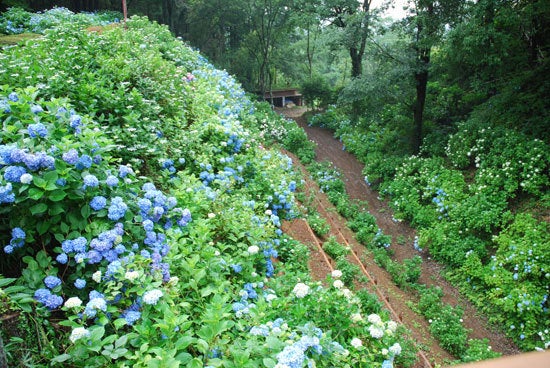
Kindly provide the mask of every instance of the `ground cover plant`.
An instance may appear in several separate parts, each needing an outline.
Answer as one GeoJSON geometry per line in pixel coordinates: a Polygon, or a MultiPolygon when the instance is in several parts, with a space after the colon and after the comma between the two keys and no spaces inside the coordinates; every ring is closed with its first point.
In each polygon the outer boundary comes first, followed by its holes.
{"type": "MultiPolygon", "coordinates": [[[[392,366],[404,348],[396,323],[347,288],[326,287],[311,281],[304,266],[305,247],[281,233],[281,220],[298,215],[293,194],[300,182],[289,158],[265,146],[279,132],[262,128],[275,125],[262,109],[251,102],[231,76],[213,67],[201,55],[170,35],[167,29],[137,16],[127,22],[128,29],[116,26],[102,28],[100,32],[85,30],[68,12],[57,10],[63,17],[41,37],[16,47],[5,47],[0,54],[0,120],[2,124],[0,151],[0,222],[2,247],[0,293],[3,304],[1,337],[9,366],[82,366],[213,367],[392,366]]],[[[296,125],[287,128],[296,132],[286,144],[295,148],[301,134],[296,125]]],[[[328,275],[330,281],[340,276],[328,275]]]]}

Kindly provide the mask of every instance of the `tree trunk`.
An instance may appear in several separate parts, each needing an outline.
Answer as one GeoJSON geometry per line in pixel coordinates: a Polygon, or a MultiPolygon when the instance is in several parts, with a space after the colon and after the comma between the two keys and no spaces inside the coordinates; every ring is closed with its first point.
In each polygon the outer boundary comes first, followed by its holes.
{"type": "Polygon", "coordinates": [[[414,120],[413,145],[413,149],[414,153],[418,153],[422,144],[423,134],[423,116],[427,91],[428,73],[428,69],[430,58],[430,49],[418,49],[420,63],[419,70],[415,73],[416,89],[416,99],[414,107],[414,120]]]}
{"type": "Polygon", "coordinates": [[[352,79],[358,77],[362,74],[362,53],[360,53],[358,49],[354,47],[350,47],[349,51],[351,59],[352,67],[351,75],[352,79]]]}

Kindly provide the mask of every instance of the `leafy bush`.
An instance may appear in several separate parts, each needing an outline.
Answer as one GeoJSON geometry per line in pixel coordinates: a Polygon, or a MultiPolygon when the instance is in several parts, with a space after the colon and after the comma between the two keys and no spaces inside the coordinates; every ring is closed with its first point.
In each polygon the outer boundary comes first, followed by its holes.
{"type": "Polygon", "coordinates": [[[333,93],[329,85],[326,80],[319,76],[312,77],[314,78],[303,81],[301,85],[300,89],[305,100],[308,105],[315,108],[322,108],[327,107],[334,100],[333,93]]]}
{"type": "Polygon", "coordinates": [[[321,237],[322,237],[326,236],[329,232],[330,230],[330,226],[325,219],[318,214],[313,214],[315,215],[308,215],[307,218],[308,223],[316,234],[321,237]]]}
{"type": "Polygon", "coordinates": [[[336,241],[336,238],[331,236],[327,241],[323,243],[323,249],[332,259],[337,260],[341,258],[345,258],[349,253],[350,255],[350,249],[347,248],[342,245],[336,241]]]}

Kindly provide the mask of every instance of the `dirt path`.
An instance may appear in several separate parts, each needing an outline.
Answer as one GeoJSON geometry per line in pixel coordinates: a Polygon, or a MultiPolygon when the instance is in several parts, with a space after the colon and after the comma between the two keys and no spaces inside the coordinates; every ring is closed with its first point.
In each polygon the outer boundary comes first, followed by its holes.
{"type": "MultiPolygon", "coordinates": [[[[304,109],[281,109],[281,113],[296,120],[306,132],[309,139],[317,143],[316,156],[317,161],[330,161],[342,172],[348,195],[353,198],[368,202],[368,210],[375,218],[383,233],[392,237],[392,248],[394,252],[394,260],[402,261],[415,255],[423,256],[422,275],[419,282],[429,285],[435,285],[441,287],[445,295],[443,301],[453,306],[460,305],[464,311],[463,319],[465,327],[471,330],[470,338],[488,338],[493,349],[506,355],[516,354],[520,352],[509,339],[489,326],[486,319],[477,312],[474,306],[462,297],[456,288],[447,282],[440,274],[442,267],[424,252],[420,253],[413,248],[415,232],[407,223],[394,221],[392,211],[387,204],[379,199],[378,193],[365,184],[362,173],[363,165],[352,155],[344,150],[341,142],[334,138],[332,132],[326,129],[307,126],[303,115],[304,109]],[[397,238],[406,240],[397,244],[397,238]]],[[[356,241],[354,235],[346,226],[345,219],[339,216],[324,194],[319,193],[315,183],[308,180],[307,187],[317,193],[318,202],[317,209],[331,224],[331,235],[336,236],[339,242],[348,242],[368,271],[376,280],[374,287],[382,291],[383,297],[389,300],[400,321],[412,332],[413,338],[423,346],[432,364],[441,364],[453,359],[428,333],[429,326],[427,321],[408,306],[406,301],[416,301],[416,296],[395,286],[387,272],[375,264],[370,253],[356,241]]],[[[311,245],[312,255],[310,266],[315,278],[324,279],[331,266],[326,265],[315,244],[324,240],[316,238],[304,222],[285,225],[287,231],[293,236],[304,243],[311,245]]],[[[373,284],[364,286],[374,293],[373,284]]],[[[418,367],[427,366],[419,360],[418,367]]],[[[359,263],[351,259],[350,262],[359,263]]]]}

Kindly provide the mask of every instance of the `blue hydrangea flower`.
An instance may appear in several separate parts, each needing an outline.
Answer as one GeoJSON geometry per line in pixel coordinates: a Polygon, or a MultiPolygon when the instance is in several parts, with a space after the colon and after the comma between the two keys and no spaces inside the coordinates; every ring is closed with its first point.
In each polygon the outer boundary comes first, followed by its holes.
{"type": "Polygon", "coordinates": [[[154,223],[150,220],[146,220],[144,221],[143,222],[143,228],[144,228],[146,232],[152,232],[154,228],[154,223]]]}
{"type": "Polygon", "coordinates": [[[78,158],[78,153],[76,149],[70,149],[70,150],[64,153],[63,152],[62,159],[69,164],[74,165],[78,162],[79,156],[78,158]]]}
{"type": "Polygon", "coordinates": [[[115,187],[118,185],[119,181],[119,180],[116,176],[110,175],[106,178],[106,184],[110,187],[115,187]]]}
{"type": "Polygon", "coordinates": [[[108,217],[110,220],[117,221],[122,218],[125,214],[128,208],[128,206],[124,203],[122,198],[117,196],[118,197],[114,197],[111,201],[111,204],[108,210],[108,217]]]}
{"type": "Polygon", "coordinates": [[[14,147],[10,151],[10,156],[8,164],[15,163],[22,163],[24,160],[26,153],[24,150],[14,147]]]}
{"type": "MultiPolygon", "coordinates": [[[[187,225],[191,220],[191,214],[190,210],[186,208],[187,209],[185,209],[178,211],[181,215],[181,216],[177,221],[178,226],[183,227],[187,225]]],[[[176,211],[176,210],[177,209],[173,210],[176,211]]]]}
{"type": "Polygon", "coordinates": [[[15,239],[24,239],[26,238],[26,234],[24,230],[23,229],[19,227],[16,227],[12,229],[12,238],[15,239]]]}
{"type": "Polygon", "coordinates": [[[87,304],[84,311],[84,315],[88,318],[92,318],[96,316],[98,311],[103,311],[104,313],[107,309],[107,304],[103,296],[98,296],[96,297],[90,299],[90,300],[87,304]]]}
{"type": "Polygon", "coordinates": [[[76,253],[74,257],[76,263],[78,264],[83,263],[86,258],[87,254],[85,253],[76,253]]]}
{"type": "Polygon", "coordinates": [[[60,264],[66,264],[68,261],[68,255],[65,253],[61,253],[56,257],[56,261],[60,264]]]}
{"type": "Polygon", "coordinates": [[[51,291],[47,289],[43,288],[39,288],[41,289],[36,290],[34,294],[34,298],[39,302],[43,304],[46,300],[51,294],[51,291]]]}
{"type": "Polygon", "coordinates": [[[13,203],[15,200],[15,195],[12,191],[12,184],[7,182],[6,186],[1,186],[0,184],[0,203],[13,203]]]}
{"type": "Polygon", "coordinates": [[[32,105],[31,108],[31,112],[35,114],[37,114],[44,111],[43,108],[39,105],[32,105]]]}
{"type": "Polygon", "coordinates": [[[27,167],[30,171],[35,171],[41,168],[42,166],[43,157],[40,155],[33,154],[29,153],[25,153],[23,157],[23,162],[27,167]]]}
{"type": "Polygon", "coordinates": [[[89,174],[87,174],[83,179],[84,184],[83,188],[85,189],[89,187],[95,187],[99,186],[99,181],[96,176],[89,174]]]}
{"type": "Polygon", "coordinates": [[[87,244],[87,240],[86,238],[81,236],[73,240],[73,251],[79,253],[85,252],[86,250],[87,244]]]}
{"type": "Polygon", "coordinates": [[[129,174],[133,174],[133,170],[128,166],[126,165],[120,165],[119,168],[119,177],[124,178],[129,174]]]}
{"type": "Polygon", "coordinates": [[[17,102],[19,100],[18,96],[16,92],[12,92],[8,95],[8,99],[13,102],[17,102]]]}
{"type": "Polygon", "coordinates": [[[8,166],[5,170],[4,175],[4,179],[9,182],[16,183],[20,183],[21,176],[26,173],[27,173],[27,171],[24,167],[20,166],[8,166]]]}
{"type": "Polygon", "coordinates": [[[61,245],[63,252],[68,253],[70,253],[74,251],[73,245],[73,241],[68,239],[66,240],[64,240],[61,245]]]}
{"type": "Polygon", "coordinates": [[[295,345],[291,345],[285,347],[277,356],[278,363],[283,364],[291,368],[301,368],[305,359],[304,351],[299,347],[295,345]]]}
{"type": "Polygon", "coordinates": [[[139,311],[127,310],[122,314],[122,316],[126,321],[127,325],[132,325],[138,320],[141,318],[141,314],[139,311]]]}
{"type": "Polygon", "coordinates": [[[149,199],[145,198],[140,198],[137,203],[142,213],[143,214],[147,214],[152,207],[152,203],[149,199]]]}
{"type": "Polygon", "coordinates": [[[46,299],[43,304],[49,309],[52,310],[59,308],[63,303],[63,298],[60,296],[54,294],[50,294],[46,299]]]}
{"type": "Polygon", "coordinates": [[[82,279],[78,278],[77,278],[74,283],[74,286],[78,289],[83,289],[86,285],[86,281],[82,279]]]}
{"type": "Polygon", "coordinates": [[[53,289],[58,286],[61,285],[61,281],[58,277],[49,275],[51,276],[47,276],[44,280],[44,284],[50,289],[53,289]]]}
{"type": "Polygon", "coordinates": [[[93,162],[92,158],[88,155],[84,154],[78,158],[78,160],[75,166],[78,170],[82,170],[90,168],[93,162]]]}
{"type": "Polygon", "coordinates": [[[72,114],[69,119],[69,126],[74,130],[76,134],[80,134],[81,132],[82,121],[80,116],[76,114],[72,114]]]}
{"type": "Polygon", "coordinates": [[[162,163],[162,167],[166,169],[170,167],[174,166],[174,164],[173,160],[169,159],[165,159],[162,163]]]}
{"type": "Polygon", "coordinates": [[[90,203],[90,206],[93,210],[98,211],[104,208],[105,208],[106,204],[107,204],[107,200],[105,197],[101,196],[97,196],[93,198],[90,203]]]}
{"type": "Polygon", "coordinates": [[[87,255],[87,263],[90,264],[96,264],[100,262],[101,262],[102,258],[103,258],[101,253],[98,251],[94,249],[93,249],[89,251],[87,255]]]}
{"type": "Polygon", "coordinates": [[[15,248],[11,245],[7,245],[4,247],[4,251],[6,254],[10,254],[13,253],[14,249],[15,248]]]}
{"type": "Polygon", "coordinates": [[[8,101],[4,99],[0,99],[0,110],[2,110],[6,114],[11,112],[11,109],[8,101]]]}
{"type": "Polygon", "coordinates": [[[62,187],[64,187],[66,184],[66,179],[64,178],[60,178],[56,180],[56,185],[62,187]]]}
{"type": "Polygon", "coordinates": [[[146,192],[156,191],[156,188],[154,184],[149,182],[144,184],[143,183],[142,190],[146,192]]]}
{"type": "Polygon", "coordinates": [[[234,264],[230,265],[230,266],[233,270],[235,273],[240,273],[242,270],[242,266],[238,264],[234,264]]]}
{"type": "Polygon", "coordinates": [[[48,131],[45,125],[41,123],[37,123],[33,124],[28,125],[28,132],[31,138],[41,137],[43,138],[47,136],[48,132],[48,131]]]}

